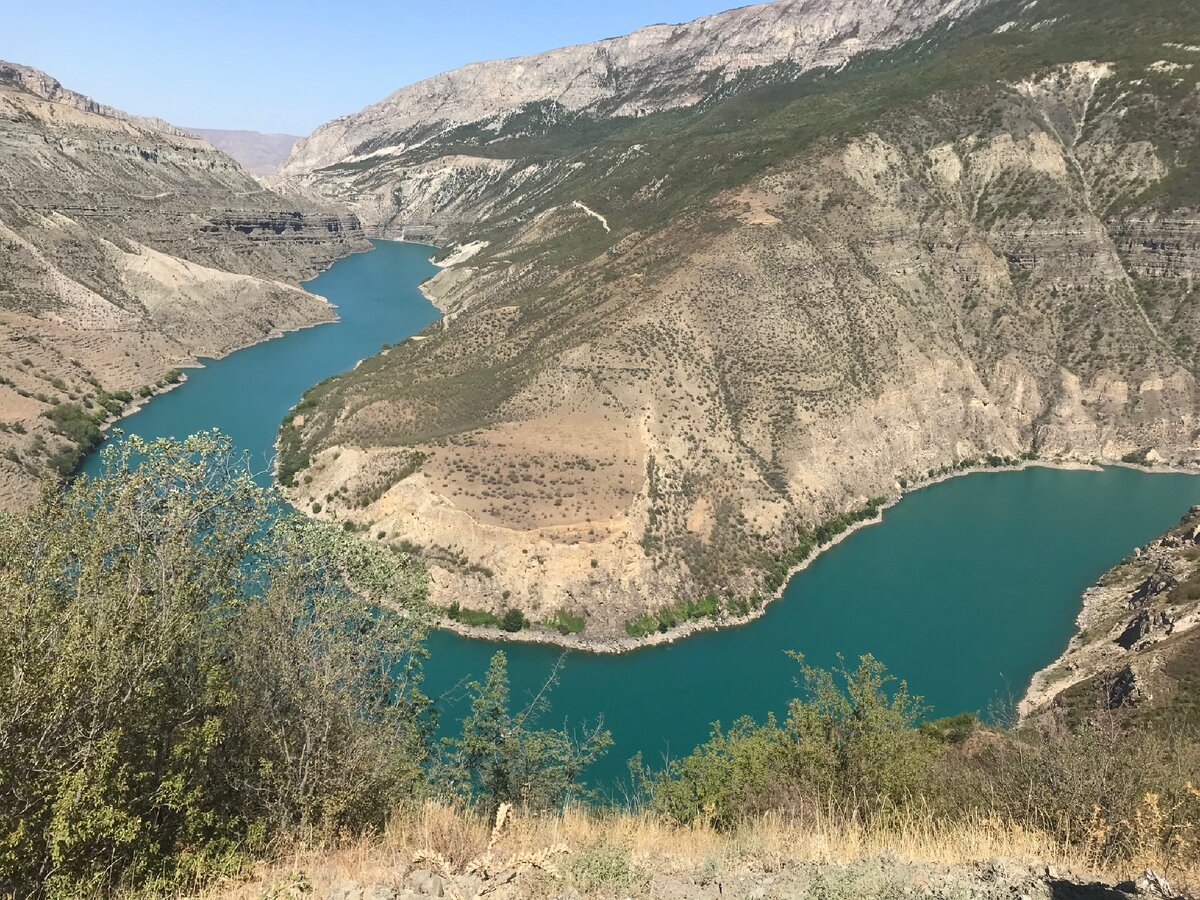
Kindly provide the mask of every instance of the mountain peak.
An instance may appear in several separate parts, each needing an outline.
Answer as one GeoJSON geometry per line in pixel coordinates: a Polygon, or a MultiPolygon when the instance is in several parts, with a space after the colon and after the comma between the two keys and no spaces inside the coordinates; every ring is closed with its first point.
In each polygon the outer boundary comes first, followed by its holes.
{"type": "Polygon", "coordinates": [[[573,113],[586,111],[598,117],[634,116],[695,105],[723,83],[750,69],[789,63],[799,72],[820,68],[835,68],[864,52],[897,46],[944,22],[956,20],[983,5],[988,0],[783,0],[729,10],[679,25],[650,25],[626,35],[522,57],[473,63],[402,88],[356,114],[337,118],[298,143],[282,172],[296,176],[351,158],[410,143],[414,132],[441,123],[452,126],[490,120],[513,113],[530,104],[551,103],[573,113]]]}

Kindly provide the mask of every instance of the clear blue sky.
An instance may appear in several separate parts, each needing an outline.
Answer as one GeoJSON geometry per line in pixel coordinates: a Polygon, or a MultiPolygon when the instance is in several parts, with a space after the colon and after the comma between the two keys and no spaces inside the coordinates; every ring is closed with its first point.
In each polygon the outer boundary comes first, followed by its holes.
{"type": "Polygon", "coordinates": [[[306,134],[323,122],[375,102],[401,86],[471,61],[527,54],[616,35],[658,22],[682,22],[740,4],[738,0],[411,0],[356,2],[352,0],[241,0],[153,0],[0,0],[0,58],[41,68],[71,88],[133,113],[160,116],[179,125],[306,134]]]}

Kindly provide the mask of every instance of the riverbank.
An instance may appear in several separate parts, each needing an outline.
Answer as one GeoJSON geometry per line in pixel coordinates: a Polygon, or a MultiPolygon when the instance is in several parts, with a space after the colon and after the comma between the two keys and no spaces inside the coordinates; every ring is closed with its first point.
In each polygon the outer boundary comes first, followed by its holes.
{"type": "MultiPolygon", "coordinates": [[[[304,285],[318,277],[342,259],[370,251],[373,246],[338,254],[293,283],[287,283],[288,287],[301,289],[324,305],[325,317],[282,329],[277,328],[255,339],[232,346],[212,356],[190,356],[172,361],[172,367],[162,374],[173,370],[204,369],[207,363],[221,361],[235,354],[266,343],[280,339],[287,335],[325,325],[337,324],[340,320],[337,305],[324,296],[307,290],[304,285]]],[[[152,401],[174,391],[188,382],[187,372],[182,372],[179,379],[160,387],[147,396],[137,395],[117,414],[99,425],[101,431],[106,433],[119,426],[122,421],[138,413],[152,401]]]]}
{"type": "MultiPolygon", "coordinates": [[[[157,412],[163,409],[161,401],[185,384],[190,386],[190,392],[196,390],[193,383],[200,373],[218,366],[228,365],[235,359],[264,348],[279,346],[284,339],[315,330],[322,326],[343,324],[340,306],[324,293],[309,288],[340,262],[369,253],[376,248],[368,242],[364,248],[348,248],[317,266],[308,267],[294,281],[278,282],[282,286],[300,291],[315,301],[313,314],[297,324],[274,328],[254,338],[229,347],[211,355],[193,355],[172,358],[169,363],[180,377],[173,382],[156,385],[154,393],[147,396],[135,395],[117,415],[106,420],[100,427],[105,433],[122,428],[125,421],[139,415],[157,419],[157,412]]],[[[229,427],[210,414],[205,421],[197,423],[189,432],[217,427],[227,432],[229,427]]],[[[144,421],[140,428],[129,427],[148,439],[163,435],[156,431],[157,427],[144,421]]],[[[96,464],[88,462],[105,447],[103,442],[82,463],[79,471],[85,471],[96,464]]],[[[183,438],[187,434],[175,433],[172,437],[183,438]]]]}
{"type": "Polygon", "coordinates": [[[736,615],[723,608],[717,618],[686,621],[673,628],[643,636],[611,635],[592,637],[582,634],[563,634],[550,627],[539,624],[517,632],[510,632],[493,626],[471,626],[442,617],[437,627],[468,638],[511,643],[545,644],[568,650],[599,654],[619,654],[674,643],[698,634],[748,625],[765,615],[769,605],[782,599],[792,579],[813,564],[822,554],[835,547],[861,529],[881,523],[885,512],[912,494],[958,477],[989,473],[1012,473],[1035,467],[1063,471],[1101,471],[1107,467],[1119,467],[1150,474],[1200,474],[1200,469],[1165,465],[1147,466],[1108,460],[1065,460],[1022,460],[1010,466],[982,466],[949,472],[909,484],[883,503],[875,516],[851,524],[829,541],[816,547],[807,557],[787,571],[780,588],[763,596],[761,604],[742,615],[736,615]]]}
{"type": "Polygon", "coordinates": [[[1111,708],[1151,705],[1187,687],[1172,670],[1171,659],[1192,653],[1181,641],[1200,624],[1200,568],[1197,564],[1197,546],[1200,541],[1200,507],[1193,506],[1173,528],[1144,546],[1140,546],[1100,576],[1083,594],[1074,632],[1061,654],[1034,674],[1017,710],[1022,721],[1046,711],[1079,685],[1102,683],[1104,699],[1111,708]]]}

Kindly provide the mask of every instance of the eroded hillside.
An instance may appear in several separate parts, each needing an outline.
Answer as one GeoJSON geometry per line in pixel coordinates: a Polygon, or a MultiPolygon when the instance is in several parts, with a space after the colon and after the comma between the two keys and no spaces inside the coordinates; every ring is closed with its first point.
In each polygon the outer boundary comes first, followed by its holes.
{"type": "Polygon", "coordinates": [[[751,613],[813,546],[873,501],[929,478],[976,464],[1132,458],[1193,466],[1197,415],[1195,275],[1200,254],[1200,201],[1194,155],[1200,120],[1200,50],[1175,39],[1200,24],[1193,6],[1168,2],[1125,6],[995,3],[924,40],[863,55],[835,72],[748,71],[695,108],[597,125],[545,130],[489,146],[494,175],[445,194],[481,219],[449,230],[456,239],[428,292],[448,315],[438,326],[310,392],[284,430],[284,475],[302,508],[348,519],[377,539],[421,546],[431,562],[434,599],[497,615],[514,606],[535,622],[594,641],[634,638],[696,616],[727,618],[751,613]]]}
{"type": "Polygon", "coordinates": [[[1100,710],[1114,710],[1142,725],[1166,725],[1176,728],[1191,728],[1200,722],[1200,635],[1195,626],[1200,623],[1200,507],[1193,507],[1175,528],[1133,553],[1107,573],[1085,593],[1077,630],[1065,652],[1036,675],[1021,705],[1021,715],[1030,718],[1060,709],[1085,719],[1100,710]]]}
{"type": "Polygon", "coordinates": [[[296,283],[338,256],[366,246],[356,219],[331,209],[267,192],[239,165],[204,141],[156,120],[128,116],[64,88],[43,72],[0,62],[0,396],[0,504],[14,505],[30,495],[46,466],[69,472],[105,418],[179,379],[177,368],[263,339],[275,333],[332,319],[328,304],[300,289],[296,283]]]}

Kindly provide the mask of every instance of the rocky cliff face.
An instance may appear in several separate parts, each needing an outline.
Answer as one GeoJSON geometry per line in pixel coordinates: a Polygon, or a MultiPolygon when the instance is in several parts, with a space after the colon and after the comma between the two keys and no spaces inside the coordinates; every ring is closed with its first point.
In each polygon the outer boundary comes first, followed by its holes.
{"type": "Polygon", "coordinates": [[[646,115],[705,104],[736,88],[739,79],[787,80],[814,69],[834,70],[862,53],[885,51],[952,23],[983,4],[984,0],[783,0],[736,9],[681,25],[654,25],[625,36],[522,58],[476,63],[403,88],[377,104],[324,125],[297,145],[281,174],[293,181],[316,186],[329,196],[352,204],[367,227],[389,236],[446,232],[479,216],[479,200],[497,180],[512,177],[513,170],[496,159],[490,148],[503,139],[535,137],[570,122],[579,130],[594,122],[646,115]]]}
{"type": "Polygon", "coordinates": [[[262,189],[240,165],[205,142],[159,121],[130,116],[61,87],[53,78],[27,67],[0,62],[0,346],[0,502],[11,504],[28,494],[48,459],[67,465],[90,417],[103,418],[103,406],[121,407],[111,394],[155,390],[168,371],[290,329],[333,318],[328,305],[295,284],[338,256],[367,245],[356,220],[324,206],[288,200],[262,189]],[[81,411],[65,426],[66,409],[81,411]]]}
{"type": "MultiPolygon", "coordinates": [[[[311,479],[294,486],[296,501],[427,548],[435,598],[495,612],[518,605],[536,621],[586,620],[585,634],[605,640],[663,607],[712,594],[735,616],[777,587],[797,545],[821,523],[947,470],[1032,456],[1065,460],[1143,458],[1195,466],[1198,422],[1194,143],[1200,119],[1197,66],[1170,36],[1197,19],[1194,7],[1166,2],[1139,10],[1137,42],[1119,5],[994,3],[958,21],[947,32],[792,81],[761,83],[747,76],[720,101],[589,130],[576,122],[533,139],[496,140],[488,159],[438,160],[393,182],[378,168],[379,188],[358,201],[436,204],[457,240],[427,291],[448,315],[441,325],[311,392],[285,439],[311,479]]],[[[336,167],[311,173],[313,185],[351,186],[336,167]]]]}
{"type": "Polygon", "coordinates": [[[132,115],[122,110],[101,103],[87,96],[66,88],[54,78],[41,70],[16,63],[0,60],[0,82],[19,88],[39,98],[86,113],[90,113],[106,118],[128,122],[137,127],[175,136],[185,136],[186,132],[159,118],[132,115]]]}
{"type": "Polygon", "coordinates": [[[1200,632],[1195,628],[1200,622],[1200,507],[1193,507],[1175,528],[1132,554],[1107,573],[1085,593],[1077,630],[1065,652],[1052,664],[1036,674],[1019,710],[1024,718],[1059,710],[1085,717],[1106,709],[1127,716],[1161,719],[1179,728],[1200,721],[1200,632]]]}

